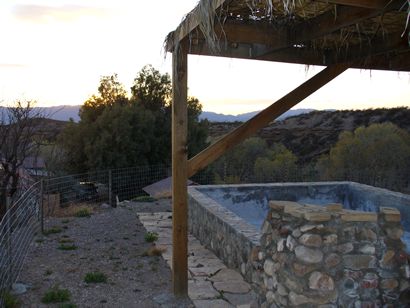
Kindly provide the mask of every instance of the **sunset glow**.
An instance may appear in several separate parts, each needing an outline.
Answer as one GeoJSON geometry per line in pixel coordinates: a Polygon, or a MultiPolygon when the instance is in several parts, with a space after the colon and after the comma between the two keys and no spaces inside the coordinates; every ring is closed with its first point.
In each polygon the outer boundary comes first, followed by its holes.
{"type": "MultiPolygon", "coordinates": [[[[0,6],[0,34],[2,38],[2,47],[0,51],[0,100],[4,105],[20,98],[36,99],[42,106],[61,105],[80,105],[92,94],[96,92],[100,76],[116,73],[128,89],[138,71],[146,64],[151,64],[160,71],[171,73],[171,57],[164,58],[162,46],[166,35],[179,24],[184,15],[196,6],[197,0],[114,1],[80,0],[63,0],[59,1],[35,0],[20,1],[2,0],[0,6]]],[[[199,98],[206,110],[234,114],[260,109],[272,103],[322,68],[310,68],[307,72],[305,66],[219,58],[189,56],[189,93],[199,98]]],[[[350,70],[297,106],[297,108],[336,109],[356,109],[377,107],[410,106],[410,75],[406,73],[350,70]]]]}

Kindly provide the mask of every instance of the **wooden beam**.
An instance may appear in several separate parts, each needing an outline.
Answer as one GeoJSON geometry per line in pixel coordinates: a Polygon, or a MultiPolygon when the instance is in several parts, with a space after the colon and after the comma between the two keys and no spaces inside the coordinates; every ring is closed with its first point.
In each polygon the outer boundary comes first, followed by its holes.
{"type": "Polygon", "coordinates": [[[188,241],[187,233],[188,227],[187,194],[187,93],[187,54],[185,44],[179,44],[175,49],[173,53],[173,70],[172,77],[173,93],[172,116],[172,205],[173,213],[172,217],[173,221],[172,235],[173,239],[172,260],[173,288],[175,296],[180,297],[186,297],[188,293],[188,274],[187,257],[188,251],[187,247],[188,241]]]}
{"type": "MultiPolygon", "coordinates": [[[[309,41],[316,38],[324,36],[346,27],[359,23],[364,20],[374,17],[386,12],[399,8],[401,0],[392,0],[387,6],[383,6],[381,9],[375,10],[364,8],[340,6],[336,10],[330,10],[314,18],[298,24],[292,28],[274,26],[271,22],[259,22],[228,20],[222,25],[216,25],[215,30],[216,36],[226,45],[238,43],[261,44],[272,48],[264,54],[261,54],[260,57],[278,50],[309,41]]],[[[203,40],[203,36],[199,31],[195,31],[191,37],[193,41],[203,40]]]]}
{"type": "Polygon", "coordinates": [[[188,161],[188,177],[190,177],[200,170],[204,168],[222,155],[228,150],[256,132],[284,113],[323,86],[348,69],[348,64],[338,64],[326,68],[291,92],[280,99],[276,102],[230,133],[226,135],[188,161]]]}
{"type": "MultiPolygon", "coordinates": [[[[269,48],[263,45],[253,44],[230,44],[226,45],[221,42],[220,51],[216,56],[234,58],[281,62],[306,65],[323,65],[327,66],[343,62],[353,61],[351,68],[384,70],[405,71],[409,71],[408,60],[400,54],[410,49],[406,44],[406,38],[401,38],[399,33],[396,33],[387,35],[383,38],[375,38],[369,43],[364,42],[358,46],[351,46],[344,51],[337,52],[331,51],[323,53],[308,48],[290,47],[269,54],[269,48]],[[397,61],[395,57],[399,56],[406,61],[397,61]],[[387,54],[387,56],[378,56],[381,54],[387,54]]],[[[201,40],[190,46],[190,54],[206,56],[215,56],[214,52],[208,49],[206,44],[201,40]]]]}
{"type": "MultiPolygon", "coordinates": [[[[201,21],[200,16],[200,2],[191,12],[187,14],[185,18],[177,28],[172,34],[166,42],[167,52],[173,52],[174,47],[192,32],[196,28],[198,27],[201,21]]],[[[224,4],[227,0],[208,0],[210,7],[215,11],[224,4]]]]}
{"type": "Polygon", "coordinates": [[[388,4],[390,0],[314,0],[312,1],[321,2],[326,2],[324,3],[343,5],[350,6],[366,8],[373,9],[382,9],[388,4]]]}
{"type": "Polygon", "coordinates": [[[372,10],[360,8],[343,6],[338,6],[336,11],[332,10],[326,12],[299,25],[292,29],[291,34],[292,38],[291,39],[292,44],[302,43],[331,33],[341,29],[361,22],[362,21],[375,17],[389,11],[399,9],[402,4],[402,0],[389,0],[387,5],[380,9],[376,10],[372,10]]]}

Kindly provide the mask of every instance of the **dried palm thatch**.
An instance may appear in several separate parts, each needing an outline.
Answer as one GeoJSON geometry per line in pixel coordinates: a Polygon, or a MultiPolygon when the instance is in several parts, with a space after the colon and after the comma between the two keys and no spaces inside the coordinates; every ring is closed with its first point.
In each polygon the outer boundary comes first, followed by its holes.
{"type": "MultiPolygon", "coordinates": [[[[329,16],[337,20],[342,9],[346,13],[346,6],[335,4],[341,1],[328,0],[205,0],[201,0],[195,9],[186,15],[179,28],[185,28],[191,45],[199,40],[205,45],[208,51],[217,55],[230,44],[243,43],[247,42],[233,41],[225,34],[227,23],[244,25],[255,25],[261,29],[271,29],[292,37],[295,31],[304,27],[316,26],[317,20],[324,16],[329,16]],[[197,27],[192,26],[193,19],[197,21],[197,27]]],[[[299,41],[294,42],[288,47],[303,47],[303,51],[314,52],[318,54],[338,53],[351,48],[360,49],[362,45],[368,46],[386,36],[392,34],[407,35],[410,15],[410,0],[386,0],[386,7],[375,10],[375,14],[364,18],[359,14],[363,8],[352,6],[352,15],[356,14],[359,17],[356,22],[347,24],[334,31],[327,32],[299,41]]],[[[170,33],[166,40],[166,50],[171,51],[176,43],[180,41],[183,37],[173,37],[179,32],[178,31],[170,33]]],[[[273,46],[283,50],[283,46],[273,46]]]]}

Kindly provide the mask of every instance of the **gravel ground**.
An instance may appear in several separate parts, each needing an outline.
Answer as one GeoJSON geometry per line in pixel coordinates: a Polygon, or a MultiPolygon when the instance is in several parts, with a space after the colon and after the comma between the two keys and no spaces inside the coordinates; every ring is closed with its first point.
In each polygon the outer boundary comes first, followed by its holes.
{"type": "Polygon", "coordinates": [[[144,252],[151,246],[144,238],[146,231],[137,217],[137,212],[148,212],[171,211],[170,200],[165,199],[151,203],[142,203],[124,202],[116,208],[104,208],[100,206],[94,207],[94,213],[88,218],[71,217],[63,218],[50,218],[46,224],[46,230],[55,227],[60,228],[61,232],[44,236],[38,236],[33,243],[20,276],[19,281],[30,286],[28,291],[18,297],[23,307],[157,307],[193,307],[191,300],[177,300],[172,295],[171,271],[162,258],[157,256],[144,256],[144,252]],[[55,287],[70,290],[70,300],[64,303],[71,303],[76,306],[56,304],[48,305],[42,304],[42,298],[49,289],[55,287]],[[87,283],[83,281],[87,273],[98,271],[104,273],[107,278],[107,283],[87,283]],[[75,245],[76,249],[72,250],[62,250],[58,248],[62,243],[67,246],[75,245]]]}

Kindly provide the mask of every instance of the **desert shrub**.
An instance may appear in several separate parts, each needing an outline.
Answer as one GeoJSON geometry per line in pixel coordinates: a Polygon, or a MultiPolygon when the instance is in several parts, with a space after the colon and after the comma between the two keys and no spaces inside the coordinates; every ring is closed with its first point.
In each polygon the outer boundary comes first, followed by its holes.
{"type": "Polygon", "coordinates": [[[91,272],[87,273],[84,279],[84,282],[89,283],[106,283],[107,279],[107,277],[104,273],[98,272],[91,272]]]}
{"type": "Polygon", "coordinates": [[[329,154],[320,158],[316,167],[321,178],[325,180],[349,180],[392,189],[398,189],[409,184],[405,182],[410,176],[410,134],[394,125],[390,123],[384,123],[382,124],[374,124],[367,127],[359,127],[353,132],[342,132],[335,146],[331,149],[329,154]]]}
{"type": "Polygon", "coordinates": [[[58,247],[59,250],[63,250],[65,251],[72,250],[76,250],[77,248],[77,246],[73,244],[67,244],[61,243],[58,247]]]}
{"type": "Polygon", "coordinates": [[[0,291],[1,296],[2,294],[4,306],[6,308],[16,308],[20,306],[20,304],[16,296],[7,291],[6,292],[2,292],[0,291]]]}
{"type": "Polygon", "coordinates": [[[153,242],[157,241],[158,239],[158,233],[154,232],[147,232],[144,236],[145,241],[150,243],[153,242]]]}
{"type": "Polygon", "coordinates": [[[91,211],[90,213],[89,209],[85,208],[83,209],[81,209],[76,212],[75,212],[74,216],[77,217],[90,217],[91,215],[91,211]]]}
{"type": "Polygon", "coordinates": [[[281,144],[274,144],[268,155],[265,157],[260,157],[256,159],[254,167],[254,171],[255,177],[258,181],[267,182],[279,182],[294,181],[296,177],[297,169],[297,157],[289,150],[285,146],[281,144]]]}
{"type": "Polygon", "coordinates": [[[65,302],[70,300],[70,292],[66,289],[61,289],[58,287],[53,287],[46,292],[42,298],[42,302],[46,304],[51,303],[60,303],[65,302]]]}
{"type": "Polygon", "coordinates": [[[47,236],[48,235],[52,234],[61,233],[62,231],[63,230],[59,227],[55,226],[53,227],[52,227],[49,229],[44,230],[43,233],[43,234],[47,236]]]}

